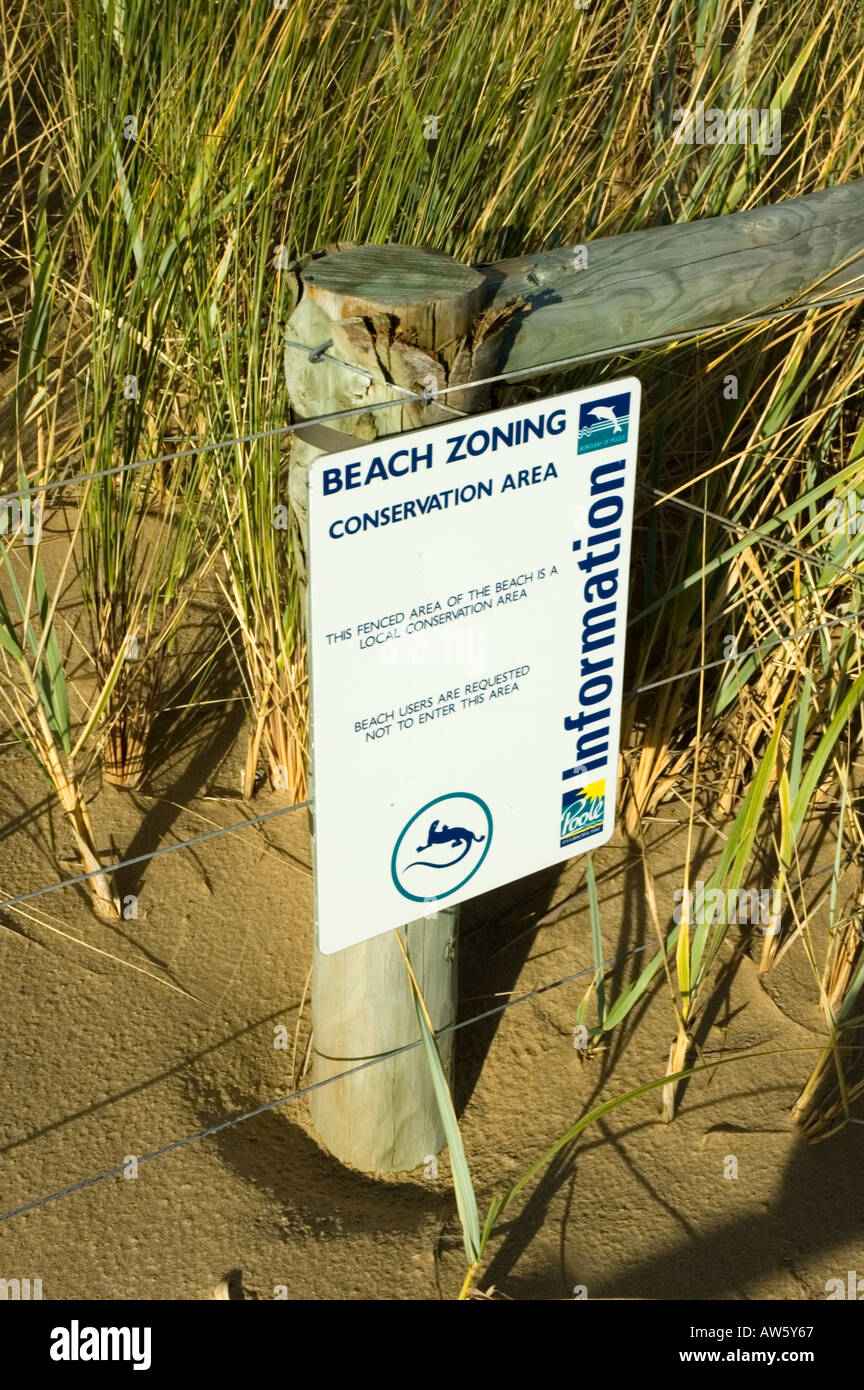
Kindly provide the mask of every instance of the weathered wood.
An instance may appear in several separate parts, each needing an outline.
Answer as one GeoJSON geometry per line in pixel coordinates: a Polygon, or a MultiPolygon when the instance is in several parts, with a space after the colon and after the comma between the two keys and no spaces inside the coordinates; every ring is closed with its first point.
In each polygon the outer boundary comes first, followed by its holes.
{"type": "MultiPolygon", "coordinates": [[[[355,248],[308,260],[299,273],[299,300],[286,329],[285,369],[295,413],[300,419],[395,398],[397,386],[411,392],[468,381],[477,364],[491,361],[483,346],[486,330],[500,315],[484,320],[485,279],[477,272],[435,251],[388,246],[355,248]],[[303,348],[323,348],[328,348],[312,360],[303,348]]],[[[424,1051],[421,1046],[311,1093],[314,1126],[326,1147],[342,1161],[370,1174],[412,1170],[440,1151],[445,1142],[424,1051]]],[[[404,961],[393,932],[341,952],[323,956],[315,946],[312,993],[314,1081],[323,1080],[368,1059],[418,1040],[420,1034],[404,961]]],[[[456,1012],[458,908],[435,912],[400,929],[436,1030],[453,1023],[456,1012]]],[[[291,497],[297,521],[298,560],[306,558],[308,465],[336,442],[327,427],[311,426],[296,435],[291,458],[291,497]]],[[[449,417],[433,402],[413,402],[340,421],[339,428],[365,441],[449,417]]],[[[442,1061],[450,1074],[454,1044],[451,1034],[441,1040],[442,1061]]],[[[458,392],[460,409],[479,408],[484,395],[458,392]]]]}
{"type": "Polygon", "coordinates": [[[521,297],[527,306],[489,344],[508,372],[541,368],[544,364],[577,355],[608,351],[619,345],[682,334],[821,299],[850,298],[864,294],[864,179],[759,209],[588,241],[586,269],[574,269],[572,247],[478,266],[490,283],[492,309],[521,297]]]}
{"type": "Polygon", "coordinates": [[[399,319],[398,341],[434,349],[445,361],[453,361],[462,340],[467,337],[485,299],[484,276],[441,252],[425,248],[384,244],[359,246],[317,259],[302,275],[306,293],[333,321],[366,316],[374,320],[391,315],[399,319]]]}

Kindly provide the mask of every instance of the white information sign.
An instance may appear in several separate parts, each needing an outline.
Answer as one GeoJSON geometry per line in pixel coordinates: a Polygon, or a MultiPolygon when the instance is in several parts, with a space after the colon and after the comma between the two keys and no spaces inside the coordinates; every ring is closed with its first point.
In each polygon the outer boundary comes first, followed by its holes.
{"type": "Polygon", "coordinates": [[[640,384],[632,378],[378,440],[316,460],[309,478],[310,599],[316,910],[320,950],[330,954],[605,843],[613,832],[640,384]]]}

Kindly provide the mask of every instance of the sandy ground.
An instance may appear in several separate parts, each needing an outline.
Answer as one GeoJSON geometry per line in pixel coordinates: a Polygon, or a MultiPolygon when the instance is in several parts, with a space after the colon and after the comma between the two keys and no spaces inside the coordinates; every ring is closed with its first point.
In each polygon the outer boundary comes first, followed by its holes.
{"type": "MultiPolygon", "coordinates": [[[[310,1038],[308,1008],[301,1010],[310,958],[312,905],[307,824],[303,811],[127,871],[121,890],[139,896],[139,917],[113,928],[96,920],[76,888],[53,893],[0,918],[3,1100],[0,1139],[2,1210],[8,1211],[292,1090],[310,1038]],[[275,1024],[297,1036],[297,1056],[273,1048],[275,1024]]],[[[864,1132],[855,1124],[827,1143],[805,1147],[787,1115],[812,1061],[819,1025],[803,953],[790,952],[764,988],[753,960],[729,950],[719,965],[718,1005],[701,1040],[706,1057],[747,1048],[776,1054],[726,1066],[690,1082],[673,1125],[659,1122],[659,1093],[629,1103],[586,1132],[527,1192],[496,1234],[482,1285],[515,1299],[562,1299],[584,1285],[589,1298],[824,1299],[826,1280],[864,1266],[864,1215],[859,1184],[864,1132]],[[723,1177],[729,1154],[738,1158],[738,1179],[723,1177]]],[[[347,1170],[319,1148],[302,1098],[141,1165],[137,1179],[115,1176],[0,1224],[0,1276],[42,1278],[45,1299],[207,1299],[228,1275],[236,1297],[298,1299],[418,1299],[456,1296],[464,1270],[446,1157],[435,1182],[417,1173],[378,1182],[347,1170]]],[[[573,1023],[585,980],[556,988],[459,1034],[456,1093],[481,1206],[515,1180],[590,1104],[662,1075],[675,1021],[664,981],[599,1058],[584,1064],[573,1046],[573,1023]]],[[[578,860],[470,903],[464,915],[461,979],[463,1017],[590,966],[590,944],[582,862],[578,860]]],[[[217,708],[182,755],[165,759],[146,795],[103,787],[92,807],[101,848],[112,855],[133,855],[272,809],[280,802],[264,792],[250,808],[235,798],[243,749],[240,706],[217,708]]],[[[55,880],[52,839],[64,854],[65,830],[31,761],[7,748],[0,765],[4,896],[55,880]]],[[[650,940],[638,854],[620,838],[596,854],[605,950],[620,955],[650,940]]],[[[647,827],[660,904],[671,905],[684,851],[679,811],[647,827]]],[[[710,863],[720,841],[714,831],[699,831],[693,864],[710,863]]],[[[636,973],[638,956],[616,969],[616,988],[636,973]]]]}
{"type": "MultiPolygon", "coordinates": [[[[306,992],[312,944],[312,887],[307,815],[303,810],[124,871],[120,892],[138,898],[138,915],[113,927],[95,918],[79,888],[56,891],[0,915],[0,1213],[13,1210],[288,1093],[299,1085],[311,1033],[306,992]],[[274,1048],[276,1026],[286,1026],[292,1049],[274,1048]]],[[[824,1299],[826,1281],[864,1267],[863,1127],[855,1123],[825,1144],[804,1146],[788,1115],[822,1038],[814,982],[802,948],[795,946],[763,984],[735,929],[716,967],[718,990],[698,1034],[706,1060],[748,1049],[760,1054],[691,1080],[673,1124],[660,1123],[659,1091],[628,1103],[592,1127],[528,1188],[495,1233],[481,1287],[515,1299],[563,1299],[583,1286],[589,1298],[824,1299]]],[[[137,1178],[113,1176],[0,1223],[0,1278],[41,1278],[45,1299],[211,1299],[221,1280],[247,1299],[420,1299],[456,1296],[464,1275],[464,1256],[445,1154],[436,1180],[419,1172],[379,1181],[348,1170],[320,1148],[302,1097],[140,1165],[137,1178]]],[[[456,1098],[482,1213],[590,1106],[663,1075],[676,1020],[664,978],[599,1055],[586,1063],[572,1044],[576,1010],[588,983],[585,977],[544,992],[458,1034],[456,1098]]],[[[172,714],[154,735],[158,756],[145,789],[132,793],[88,781],[98,846],[107,860],[131,858],[285,805],[276,793],[243,804],[237,792],[245,749],[242,705],[234,700],[172,714]]],[[[591,947],[583,859],[468,903],[463,913],[460,978],[463,1019],[591,967],[591,947]]],[[[33,761],[0,727],[0,895],[21,893],[79,871],[62,817],[33,761]]],[[[646,911],[641,858],[621,834],[595,855],[605,956],[621,958],[608,991],[613,998],[646,960],[629,954],[656,938],[646,911]]],[[[668,922],[685,855],[686,807],[671,801],[645,827],[659,910],[668,922]]],[[[694,842],[691,876],[706,878],[722,844],[723,828],[699,821],[694,842]]],[[[831,860],[832,840],[816,825],[800,867],[806,873],[831,860]]],[[[56,513],[43,546],[49,573],[64,542],[56,513]]],[[[188,621],[202,650],[212,638],[204,605],[188,621]]],[[[62,610],[79,636],[80,608],[71,590],[62,610]]],[[[87,681],[84,657],[71,663],[76,681],[87,681]]]]}

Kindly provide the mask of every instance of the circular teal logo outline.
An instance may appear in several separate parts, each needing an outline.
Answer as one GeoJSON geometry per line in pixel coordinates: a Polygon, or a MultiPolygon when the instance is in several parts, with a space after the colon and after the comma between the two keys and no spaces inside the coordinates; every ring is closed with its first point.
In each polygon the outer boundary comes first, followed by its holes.
{"type": "Polygon", "coordinates": [[[418,810],[406,823],[399,835],[391,857],[390,871],[393,883],[399,893],[411,901],[420,902],[440,901],[456,892],[475,875],[485,860],[492,842],[493,834],[493,818],[488,805],[479,797],[471,793],[448,793],[433,799],[418,810]],[[482,810],[486,817],[488,830],[485,846],[476,864],[462,881],[444,893],[435,895],[414,895],[401,886],[396,874],[396,861],[399,850],[409,827],[426,811],[441,802],[458,797],[475,802],[482,810]]]}

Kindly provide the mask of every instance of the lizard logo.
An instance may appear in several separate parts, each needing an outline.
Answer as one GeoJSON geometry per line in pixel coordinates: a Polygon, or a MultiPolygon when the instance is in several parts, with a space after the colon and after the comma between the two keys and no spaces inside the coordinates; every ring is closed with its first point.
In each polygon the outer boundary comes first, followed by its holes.
{"type": "Polygon", "coordinates": [[[433,902],[449,897],[471,879],[486,858],[492,839],[492,816],[484,800],[469,793],[451,793],[427,803],[406,822],[398,838],[391,858],[391,875],[394,885],[403,896],[417,902],[433,902]],[[449,824],[440,817],[431,818],[428,813],[434,809],[445,810],[455,824],[449,824]],[[425,843],[419,843],[420,837],[425,837],[425,843]]]}
{"type": "Polygon", "coordinates": [[[481,843],[486,837],[460,827],[449,827],[445,825],[438,831],[439,822],[436,818],[430,825],[426,844],[417,847],[417,852],[421,853],[437,845],[450,844],[454,848],[461,844],[465,844],[462,853],[445,864],[436,863],[432,860],[416,861],[406,867],[431,867],[438,870],[450,867],[461,861],[469,853],[472,843],[481,843]]]}

